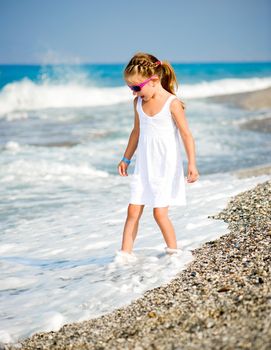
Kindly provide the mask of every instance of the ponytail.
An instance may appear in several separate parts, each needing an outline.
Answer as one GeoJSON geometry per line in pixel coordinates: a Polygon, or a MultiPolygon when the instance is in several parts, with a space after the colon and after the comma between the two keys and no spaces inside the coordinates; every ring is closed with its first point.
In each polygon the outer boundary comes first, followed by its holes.
{"type": "MultiPolygon", "coordinates": [[[[173,68],[168,61],[160,61],[153,55],[141,52],[137,52],[132,58],[129,62],[124,71],[124,78],[135,74],[140,75],[147,78],[151,77],[153,75],[157,75],[160,79],[162,87],[169,92],[175,96],[177,91],[178,87],[177,79],[173,68]]],[[[181,99],[180,101],[184,110],[186,108],[184,102],[181,99]]]]}

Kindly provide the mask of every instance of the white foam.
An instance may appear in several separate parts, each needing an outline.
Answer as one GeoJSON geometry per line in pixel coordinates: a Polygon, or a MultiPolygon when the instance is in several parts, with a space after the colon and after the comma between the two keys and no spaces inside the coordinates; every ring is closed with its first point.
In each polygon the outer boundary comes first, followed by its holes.
{"type": "Polygon", "coordinates": [[[129,263],[133,263],[137,261],[138,259],[134,253],[129,253],[122,251],[117,251],[116,254],[113,265],[114,264],[121,265],[129,263]]]}
{"type": "Polygon", "coordinates": [[[17,289],[29,287],[35,283],[36,281],[36,279],[24,278],[11,277],[1,278],[0,280],[0,290],[2,291],[10,289],[17,289]]]}
{"type": "Polygon", "coordinates": [[[112,244],[112,242],[96,241],[98,242],[93,242],[89,244],[87,244],[84,248],[84,250],[92,250],[106,248],[111,244],[112,244]]]}
{"type": "Polygon", "coordinates": [[[3,330],[0,329],[0,341],[4,343],[9,343],[14,342],[14,340],[11,336],[7,331],[3,330]]]}
{"type": "Polygon", "coordinates": [[[16,244],[10,244],[12,243],[7,244],[3,243],[0,246],[0,254],[8,252],[13,250],[16,246],[16,244]]]}
{"type": "Polygon", "coordinates": [[[61,313],[57,312],[53,312],[51,313],[47,313],[47,314],[43,316],[44,322],[42,328],[42,330],[47,331],[58,331],[65,323],[65,318],[61,313]]]}
{"type": "MultiPolygon", "coordinates": [[[[188,206],[186,208],[174,207],[170,208],[170,215],[176,232],[178,247],[182,249],[182,254],[166,254],[164,241],[161,233],[153,218],[151,209],[146,208],[142,216],[134,249],[135,259],[126,260],[123,255],[116,257],[116,250],[120,248],[123,228],[128,200],[128,185],[116,177],[109,176],[104,185],[106,196],[94,196],[95,200],[86,199],[88,192],[80,196],[69,191],[62,191],[63,201],[54,206],[54,202],[44,202],[42,193],[35,190],[26,205],[33,203],[33,207],[48,204],[44,210],[40,209],[36,212],[28,209],[30,217],[22,218],[24,212],[20,212],[19,218],[13,215],[12,224],[4,233],[5,240],[1,252],[1,264],[5,273],[2,277],[1,286],[13,289],[10,295],[7,288],[1,300],[2,317],[0,321],[0,341],[15,341],[31,332],[57,330],[64,324],[98,316],[125,305],[140,296],[147,290],[167,283],[192,261],[191,251],[207,241],[215,239],[228,232],[226,223],[221,220],[207,219],[208,215],[216,214],[221,206],[225,207],[229,198],[271,178],[267,176],[239,179],[229,174],[215,174],[207,176],[202,176],[198,182],[186,185],[188,206]],[[121,204],[115,205],[118,195],[121,199],[121,204]],[[225,197],[220,198],[221,187],[225,197]],[[126,210],[118,210],[120,205],[126,210]],[[106,225],[106,220],[112,224],[106,225]],[[210,195],[211,201],[206,200],[210,195]],[[26,293],[23,288],[28,288],[26,293]],[[18,245],[20,250],[16,251],[18,245]]],[[[25,193],[17,195],[19,206],[25,193]]],[[[47,185],[44,192],[50,192],[47,185]]],[[[14,205],[18,205],[14,196],[14,205]]]]}
{"type": "Polygon", "coordinates": [[[232,78],[217,80],[209,81],[205,81],[192,85],[184,84],[180,86],[178,94],[184,98],[202,98],[206,97],[223,95],[240,93],[253,91],[260,90],[267,88],[271,86],[271,77],[262,78],[254,77],[256,78],[236,79],[232,78]]]}
{"type": "Polygon", "coordinates": [[[21,147],[18,142],[13,141],[9,141],[5,144],[4,148],[7,150],[14,152],[18,152],[21,148],[21,147]]]}
{"type": "Polygon", "coordinates": [[[196,223],[188,223],[185,228],[188,230],[192,230],[198,227],[202,227],[207,226],[212,224],[211,220],[205,219],[206,220],[199,221],[199,222],[195,224],[196,223]]]}
{"type": "Polygon", "coordinates": [[[90,178],[96,177],[105,178],[110,175],[105,171],[98,170],[84,163],[81,163],[77,165],[67,164],[60,162],[43,159],[37,160],[31,160],[19,159],[7,165],[4,170],[5,174],[2,179],[5,183],[9,180],[13,181],[17,179],[17,180],[29,182],[46,181],[68,181],[71,179],[75,179],[87,177],[90,178]]]}
{"type": "MultiPolygon", "coordinates": [[[[0,115],[4,115],[11,112],[24,111],[35,110],[49,108],[85,107],[96,106],[102,106],[114,104],[130,100],[131,98],[131,94],[127,89],[122,87],[118,88],[96,88],[92,86],[81,85],[77,82],[70,82],[66,84],[56,84],[45,82],[38,84],[26,78],[20,81],[7,84],[0,92],[0,115]]],[[[24,113],[20,116],[26,117],[24,113]]]]}
{"type": "MultiPolygon", "coordinates": [[[[122,87],[102,88],[89,85],[84,80],[82,84],[77,80],[64,83],[54,83],[46,80],[40,83],[36,83],[26,78],[20,81],[11,83],[4,86],[0,92],[0,115],[5,117],[9,120],[27,118],[28,116],[25,111],[37,110],[51,108],[68,108],[87,107],[111,105],[130,101],[134,98],[130,90],[123,86],[122,87]]],[[[186,99],[200,98],[219,95],[260,90],[271,86],[271,77],[262,78],[254,77],[255,78],[237,79],[232,78],[210,81],[205,81],[195,84],[181,84],[177,94],[182,98],[186,99]]]]}

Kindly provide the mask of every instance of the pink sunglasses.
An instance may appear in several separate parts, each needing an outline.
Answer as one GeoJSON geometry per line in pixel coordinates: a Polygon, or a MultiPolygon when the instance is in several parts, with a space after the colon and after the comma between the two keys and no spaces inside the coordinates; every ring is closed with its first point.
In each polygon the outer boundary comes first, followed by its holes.
{"type": "Polygon", "coordinates": [[[155,77],[157,76],[155,75],[152,76],[146,80],[141,83],[137,85],[131,85],[133,86],[128,85],[129,88],[133,91],[137,92],[141,91],[141,90],[149,81],[155,77]]]}

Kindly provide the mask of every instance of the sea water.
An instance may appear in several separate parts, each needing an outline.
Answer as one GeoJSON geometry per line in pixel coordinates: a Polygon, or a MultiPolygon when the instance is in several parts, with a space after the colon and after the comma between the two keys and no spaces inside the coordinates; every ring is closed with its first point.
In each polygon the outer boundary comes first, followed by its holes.
{"type": "MultiPolygon", "coordinates": [[[[246,63],[240,64],[174,64],[179,84],[178,95],[187,103],[186,116],[196,143],[197,163],[200,174],[200,180],[191,184],[186,183],[187,207],[170,207],[170,216],[174,224],[179,245],[184,251],[181,256],[169,256],[165,254],[163,237],[153,218],[151,209],[146,207],[141,220],[134,250],[137,260],[131,264],[116,258],[116,253],[120,248],[129,195],[129,177],[119,177],[117,169],[118,163],[124,153],[133,124],[133,96],[122,80],[123,65],[41,66],[0,66],[0,268],[0,342],[14,342],[39,331],[58,330],[63,324],[96,317],[126,304],[139,297],[148,289],[167,283],[192,260],[191,250],[228,232],[225,222],[208,218],[225,207],[231,197],[271,178],[267,176],[239,179],[231,173],[239,169],[271,162],[269,134],[240,129],[240,122],[257,118],[264,118],[268,111],[246,111],[205,100],[207,96],[258,90],[271,86],[271,63],[246,63]]],[[[184,147],[182,147],[183,164],[186,173],[187,162],[184,147]]],[[[133,172],[134,158],[128,172],[133,172]]]]}

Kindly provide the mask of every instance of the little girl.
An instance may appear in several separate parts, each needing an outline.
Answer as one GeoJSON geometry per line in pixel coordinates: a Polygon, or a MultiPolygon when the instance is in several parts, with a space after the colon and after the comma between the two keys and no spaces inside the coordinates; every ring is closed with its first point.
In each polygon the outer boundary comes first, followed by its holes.
{"type": "Polygon", "coordinates": [[[181,148],[180,135],[184,144],[188,160],[187,183],[195,182],[199,177],[195,157],[195,144],[186,119],[184,111],[185,105],[175,96],[175,87],[177,83],[176,76],[172,66],[166,61],[161,62],[153,55],[141,52],[134,55],[124,70],[124,79],[135,96],[134,101],[134,126],[130,136],[128,144],[123,157],[118,166],[120,176],[128,176],[127,169],[136,150],[136,159],[134,172],[130,181],[131,194],[123,234],[122,247],[120,253],[131,255],[134,242],[137,234],[139,221],[145,205],[153,208],[153,215],[162,233],[167,246],[165,251],[170,254],[178,252],[175,232],[172,224],[168,216],[168,209],[170,205],[182,206],[186,205],[185,184],[180,148],[181,148]]]}

